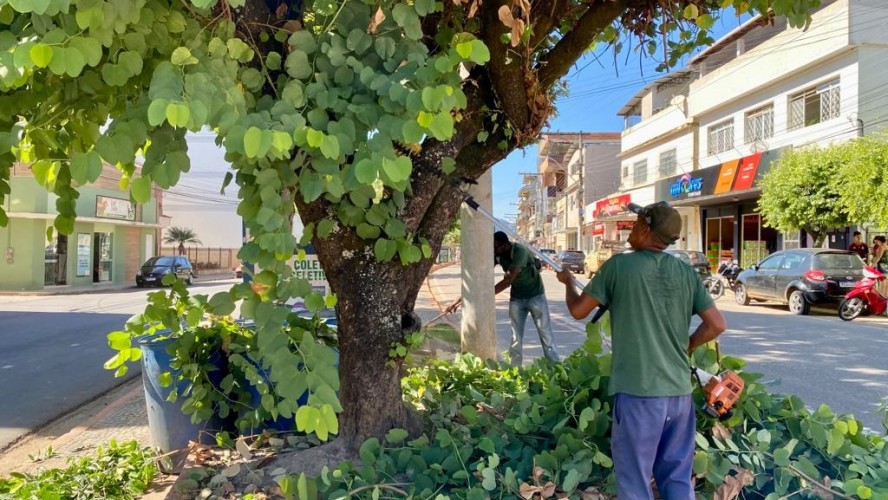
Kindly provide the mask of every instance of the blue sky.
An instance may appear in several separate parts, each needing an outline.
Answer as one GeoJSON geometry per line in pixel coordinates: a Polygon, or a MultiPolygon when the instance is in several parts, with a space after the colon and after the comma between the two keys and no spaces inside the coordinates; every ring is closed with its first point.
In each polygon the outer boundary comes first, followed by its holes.
{"type": "MultiPolygon", "coordinates": [[[[618,54],[615,61],[613,51],[597,50],[597,59],[591,54],[579,60],[567,77],[569,94],[555,102],[559,114],[552,118],[546,130],[554,132],[621,132],[624,120],[615,113],[646,84],[664,75],[655,71],[657,62],[648,58],[642,58],[635,52],[618,54]]],[[[522,183],[521,172],[536,172],[537,145],[533,145],[523,150],[516,151],[493,167],[493,214],[500,219],[510,220],[509,215],[517,213],[517,193],[522,183]]],[[[748,16],[739,18],[726,11],[721,20],[715,23],[713,36],[717,39],[747,20],[748,16]]]]}

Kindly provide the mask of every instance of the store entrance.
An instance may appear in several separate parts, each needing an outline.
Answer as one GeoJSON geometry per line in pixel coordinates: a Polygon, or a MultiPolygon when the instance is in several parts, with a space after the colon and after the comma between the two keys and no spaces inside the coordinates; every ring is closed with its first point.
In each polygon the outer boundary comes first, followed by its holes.
{"type": "Polygon", "coordinates": [[[57,234],[56,239],[45,247],[45,263],[44,286],[52,286],[65,285],[67,272],[67,235],[63,234],[57,234]]]}
{"type": "Polygon", "coordinates": [[[98,232],[94,233],[93,260],[93,282],[95,283],[111,281],[112,258],[111,237],[111,233],[102,233],[98,232]]]}
{"type": "Polygon", "coordinates": [[[734,228],[734,223],[735,217],[731,216],[708,218],[706,221],[706,252],[710,265],[713,270],[717,269],[719,264],[724,261],[730,261],[735,259],[734,228]]]}

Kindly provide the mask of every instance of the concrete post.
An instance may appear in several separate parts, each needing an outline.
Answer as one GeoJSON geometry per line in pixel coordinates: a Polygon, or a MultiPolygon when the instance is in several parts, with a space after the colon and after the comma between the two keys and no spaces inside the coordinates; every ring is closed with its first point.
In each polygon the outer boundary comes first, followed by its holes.
{"type": "MultiPolygon", "coordinates": [[[[475,355],[483,359],[496,359],[496,328],[495,317],[493,236],[494,228],[493,223],[463,203],[460,214],[461,220],[461,295],[463,299],[461,333],[461,350],[475,355]]],[[[492,213],[491,172],[488,172],[478,179],[478,184],[469,188],[469,192],[482,208],[492,213]]]]}

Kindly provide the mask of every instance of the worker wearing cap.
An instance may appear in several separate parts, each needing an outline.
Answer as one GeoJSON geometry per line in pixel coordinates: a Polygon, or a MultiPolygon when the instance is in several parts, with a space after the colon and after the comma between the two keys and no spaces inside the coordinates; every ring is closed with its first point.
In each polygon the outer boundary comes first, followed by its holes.
{"type": "Polygon", "coordinates": [[[699,346],[714,339],[725,330],[725,321],[693,268],[663,251],[679,238],[683,222],[677,211],[665,201],[643,207],[630,203],[627,208],[638,216],[628,239],[634,252],[616,255],[607,260],[593,280],[579,294],[575,289],[571,274],[565,271],[558,273],[558,279],[566,285],[566,301],[573,318],[583,319],[599,305],[607,307],[611,315],[612,335],[612,363],[609,393],[614,396],[612,439],[612,452],[617,483],[617,497],[636,500],[653,499],[649,478],[654,477],[661,497],[668,500],[695,498],[691,479],[695,442],[695,411],[693,406],[689,354],[699,346]],[[703,322],[689,337],[690,320],[695,313],[703,322]]]}

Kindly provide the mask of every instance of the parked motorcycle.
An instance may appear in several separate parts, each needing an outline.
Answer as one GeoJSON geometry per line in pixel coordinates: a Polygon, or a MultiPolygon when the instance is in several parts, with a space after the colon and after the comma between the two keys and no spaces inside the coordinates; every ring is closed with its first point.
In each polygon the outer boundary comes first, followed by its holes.
{"type": "Polygon", "coordinates": [[[736,286],[736,280],[742,269],[734,259],[733,261],[723,261],[718,267],[715,275],[704,280],[704,286],[713,299],[716,300],[723,296],[726,287],[733,292],[736,286]]]}
{"type": "Polygon", "coordinates": [[[838,315],[842,320],[851,321],[864,313],[873,314],[883,314],[888,306],[888,298],[880,293],[879,289],[885,285],[886,276],[873,267],[865,266],[863,272],[863,278],[855,284],[854,288],[848,292],[838,307],[838,315]]]}

